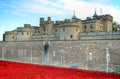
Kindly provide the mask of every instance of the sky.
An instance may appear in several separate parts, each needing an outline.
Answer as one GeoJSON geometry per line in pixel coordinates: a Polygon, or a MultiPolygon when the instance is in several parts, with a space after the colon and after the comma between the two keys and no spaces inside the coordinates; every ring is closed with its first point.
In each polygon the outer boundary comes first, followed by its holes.
{"type": "Polygon", "coordinates": [[[113,16],[113,20],[119,24],[120,24],[120,0],[0,0],[0,41],[2,41],[3,35],[5,31],[11,31],[17,28],[18,27],[23,27],[23,25],[27,23],[27,24],[31,24],[33,26],[39,26],[39,18],[43,17],[43,18],[47,19],[47,17],[51,17],[53,21],[60,20],[69,19],[73,16],[73,12],[75,9],[75,14],[77,18],[79,18],[83,20],[87,18],[85,17],[92,17],[96,8],[96,11],[98,15],[109,14],[113,16]]]}

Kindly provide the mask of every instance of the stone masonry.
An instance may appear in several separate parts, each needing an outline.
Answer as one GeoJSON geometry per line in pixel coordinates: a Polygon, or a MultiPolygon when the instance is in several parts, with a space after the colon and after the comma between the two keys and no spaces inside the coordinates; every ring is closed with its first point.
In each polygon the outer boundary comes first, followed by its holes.
{"type": "MultiPolygon", "coordinates": [[[[50,45],[49,50],[48,49],[50,55],[49,58],[49,65],[59,66],[66,67],[70,67],[74,65],[78,66],[78,68],[85,69],[93,70],[106,71],[106,48],[108,48],[108,53],[110,54],[109,69],[110,72],[116,72],[120,73],[120,40],[91,40],[93,41],[88,40],[90,41],[50,41],[50,45]]],[[[14,61],[30,63],[39,64],[43,64],[42,61],[42,57],[44,52],[43,48],[44,44],[44,41],[33,41],[31,42],[0,42],[0,59],[6,60],[10,60],[14,61]]]]}

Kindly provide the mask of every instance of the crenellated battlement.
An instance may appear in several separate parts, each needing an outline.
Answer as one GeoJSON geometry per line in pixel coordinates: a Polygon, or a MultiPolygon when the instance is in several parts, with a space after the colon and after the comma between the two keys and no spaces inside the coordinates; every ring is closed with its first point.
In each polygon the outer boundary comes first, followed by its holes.
{"type": "Polygon", "coordinates": [[[8,35],[15,35],[15,32],[11,31],[6,31],[5,34],[8,35]]]}
{"type": "Polygon", "coordinates": [[[49,24],[53,24],[55,22],[51,20],[51,17],[48,17],[46,21],[44,18],[40,18],[40,26],[49,24]]]}

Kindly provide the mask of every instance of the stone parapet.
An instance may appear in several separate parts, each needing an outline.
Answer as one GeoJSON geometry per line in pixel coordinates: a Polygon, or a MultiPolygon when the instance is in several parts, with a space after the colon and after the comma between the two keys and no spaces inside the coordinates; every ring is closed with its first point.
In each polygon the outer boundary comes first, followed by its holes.
{"type": "Polygon", "coordinates": [[[79,35],[79,39],[82,40],[112,40],[110,39],[119,40],[120,38],[120,32],[93,32],[89,33],[80,33],[79,35]]]}

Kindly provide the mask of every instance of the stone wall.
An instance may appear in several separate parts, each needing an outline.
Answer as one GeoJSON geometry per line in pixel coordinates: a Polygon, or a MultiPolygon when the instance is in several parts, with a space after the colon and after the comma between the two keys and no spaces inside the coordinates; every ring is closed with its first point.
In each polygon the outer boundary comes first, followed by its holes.
{"type": "Polygon", "coordinates": [[[82,40],[111,40],[109,39],[116,40],[120,40],[120,32],[93,32],[89,33],[80,33],[79,35],[79,39],[82,40]]]}
{"type": "MultiPolygon", "coordinates": [[[[114,72],[120,72],[120,40],[96,40],[92,41],[50,41],[49,54],[50,54],[49,59],[49,65],[60,66],[66,67],[70,67],[77,64],[78,68],[87,69],[93,70],[106,71],[106,52],[107,52],[106,48],[108,48],[108,52],[110,55],[109,70],[109,71],[114,72]]],[[[43,59],[44,47],[43,49],[44,43],[44,41],[36,41],[32,42],[0,42],[0,59],[10,60],[15,61],[25,62],[30,63],[43,64],[42,59],[43,59]]]]}

